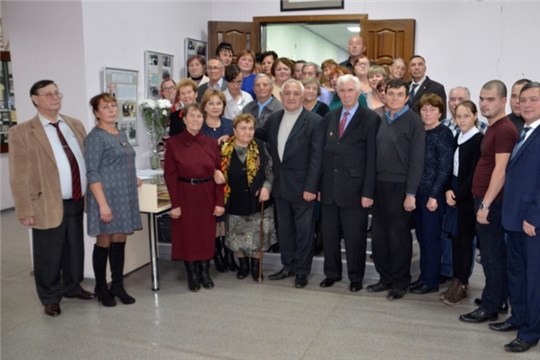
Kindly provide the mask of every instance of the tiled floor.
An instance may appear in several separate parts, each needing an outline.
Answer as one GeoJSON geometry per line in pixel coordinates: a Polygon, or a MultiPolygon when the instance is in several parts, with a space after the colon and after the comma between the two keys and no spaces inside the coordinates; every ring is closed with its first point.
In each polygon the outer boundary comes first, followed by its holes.
{"type": "MultiPolygon", "coordinates": [[[[66,299],[62,301],[62,315],[57,318],[46,317],[36,295],[33,280],[29,274],[30,260],[27,231],[15,218],[13,210],[1,212],[1,359],[236,359],[496,359],[510,357],[503,351],[503,345],[515,337],[515,333],[501,334],[489,330],[486,324],[472,325],[458,322],[458,315],[474,310],[473,298],[479,295],[484,283],[480,267],[476,266],[471,285],[471,299],[460,307],[443,306],[436,293],[422,296],[408,294],[400,301],[388,302],[382,294],[369,294],[364,290],[352,295],[345,280],[325,290],[317,285],[324,277],[320,271],[313,272],[305,289],[294,289],[291,279],[275,282],[266,280],[260,285],[249,279],[238,281],[233,274],[211,272],[217,288],[192,294],[187,290],[185,270],[180,262],[160,261],[161,291],[151,292],[150,270],[147,266],[127,276],[125,282],[128,292],[137,299],[136,304],[128,306],[120,304],[114,308],[106,308],[93,301],[66,299]]],[[[519,355],[520,359],[540,359],[540,348],[534,348],[527,353],[519,355]]],[[[275,264],[271,267],[265,263],[265,275],[276,270],[275,264]]],[[[87,289],[94,289],[90,279],[82,285],[87,289]]],[[[375,280],[366,279],[364,287],[375,280]]]]}

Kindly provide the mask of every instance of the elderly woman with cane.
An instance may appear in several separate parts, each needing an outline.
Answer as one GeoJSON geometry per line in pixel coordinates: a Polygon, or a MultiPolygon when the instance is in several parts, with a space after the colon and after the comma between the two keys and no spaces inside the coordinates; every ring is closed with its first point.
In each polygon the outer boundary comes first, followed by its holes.
{"type": "Polygon", "coordinates": [[[236,252],[240,263],[240,269],[237,274],[237,279],[245,279],[250,273],[255,281],[262,280],[262,273],[259,273],[263,252],[277,242],[274,230],[272,202],[270,198],[273,176],[271,169],[271,158],[266,149],[263,142],[254,139],[255,125],[255,119],[249,114],[240,114],[234,118],[233,123],[234,135],[223,145],[221,153],[221,169],[226,180],[225,193],[225,204],[227,211],[227,221],[226,244],[232,251],[236,252]]]}

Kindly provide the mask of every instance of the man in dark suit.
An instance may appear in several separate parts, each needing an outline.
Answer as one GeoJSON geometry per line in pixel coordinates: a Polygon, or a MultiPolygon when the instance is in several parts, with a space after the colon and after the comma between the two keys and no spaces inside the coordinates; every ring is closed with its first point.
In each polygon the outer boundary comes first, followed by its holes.
{"type": "Polygon", "coordinates": [[[209,80],[210,81],[206,83],[199,86],[197,90],[197,102],[200,103],[205,92],[208,88],[224,91],[228,87],[227,83],[223,77],[223,63],[218,58],[213,58],[208,61],[207,67],[207,71],[209,80]]]}
{"type": "Polygon", "coordinates": [[[254,90],[256,97],[253,101],[249,103],[243,108],[242,112],[250,114],[256,119],[256,127],[257,129],[263,126],[266,122],[270,115],[284,108],[282,103],[279,100],[272,96],[273,82],[267,74],[258,74],[254,80],[254,90]]]}
{"type": "Polygon", "coordinates": [[[326,129],[323,159],[323,172],[321,182],[321,210],[324,259],[324,271],[326,278],[320,283],[320,287],[329,287],[342,278],[341,238],[340,230],[342,228],[346,247],[347,267],[351,293],[362,289],[362,282],[365,270],[368,217],[368,208],[373,204],[376,176],[376,138],[380,120],[378,115],[370,109],[361,106],[358,101],[361,91],[360,81],[352,75],[344,75],[338,79],[337,90],[343,106],[333,110],[325,116],[326,129]]]}
{"type": "Polygon", "coordinates": [[[62,96],[53,80],[42,80],[35,83],[30,90],[31,99],[38,112],[34,118],[11,128],[9,132],[10,145],[9,158],[11,189],[18,219],[23,225],[32,227],[32,240],[34,275],[37,292],[46,314],[50,316],[58,316],[62,313],[59,304],[63,296],[89,300],[95,295],[81,288],[80,283],[83,279],[84,255],[83,212],[84,202],[83,198],[86,188],[86,170],[83,152],[83,143],[86,133],[81,121],[59,114],[62,96]]]}
{"type": "Polygon", "coordinates": [[[511,91],[510,103],[511,111],[507,116],[512,122],[516,127],[519,134],[523,130],[524,124],[524,120],[520,114],[520,105],[519,99],[521,90],[525,84],[530,83],[532,80],[524,79],[518,79],[513,85],[511,91]]]}
{"type": "Polygon", "coordinates": [[[322,165],[322,158],[324,142],[324,118],[303,108],[304,92],[303,86],[298,80],[290,79],[283,84],[281,92],[283,103],[285,109],[271,115],[265,125],[256,131],[256,136],[268,143],[273,163],[274,180],[272,193],[276,203],[278,219],[278,235],[280,240],[282,268],[278,273],[269,276],[269,280],[281,280],[296,274],[295,287],[302,288],[306,286],[308,282],[307,277],[311,270],[312,259],[314,247],[314,227],[315,223],[314,214],[316,195],[319,187],[322,165]]]}
{"type": "MultiPolygon", "coordinates": [[[[445,105],[447,101],[446,93],[443,85],[431,79],[425,75],[427,69],[424,58],[419,55],[415,55],[410,59],[409,66],[409,73],[411,74],[412,80],[409,84],[409,108],[418,114],[420,113],[417,105],[422,96],[427,93],[433,93],[439,95],[445,105]]],[[[443,117],[446,117],[446,106],[443,113],[443,117]]]]}
{"type": "Polygon", "coordinates": [[[540,153],[540,83],[532,82],[524,85],[521,90],[519,98],[520,113],[525,122],[524,128],[511,156],[507,167],[502,208],[502,224],[508,233],[507,249],[508,269],[508,281],[512,314],[505,322],[490,324],[492,330],[505,332],[518,329],[517,338],[505,346],[506,351],[513,352],[522,352],[537,344],[540,338],[540,287],[538,281],[540,277],[540,204],[540,163],[537,158],[540,153]]]}

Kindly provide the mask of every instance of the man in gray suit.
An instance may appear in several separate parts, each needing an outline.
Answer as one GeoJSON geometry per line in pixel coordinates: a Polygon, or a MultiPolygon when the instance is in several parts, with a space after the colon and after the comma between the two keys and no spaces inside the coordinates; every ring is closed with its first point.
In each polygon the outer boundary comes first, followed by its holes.
{"type": "Polygon", "coordinates": [[[267,74],[258,74],[254,81],[254,90],[256,97],[253,101],[249,103],[243,108],[242,112],[250,114],[256,119],[256,128],[262,127],[266,122],[269,116],[278,111],[284,109],[283,104],[277,99],[272,96],[273,82],[267,74]]]}
{"type": "Polygon", "coordinates": [[[311,270],[312,259],[314,247],[314,214],[316,194],[318,190],[322,166],[322,158],[324,143],[324,118],[303,108],[304,92],[303,86],[298,80],[290,79],[282,85],[281,96],[285,109],[276,112],[270,116],[264,126],[256,130],[256,137],[268,142],[273,164],[274,181],[272,194],[275,199],[278,221],[278,235],[280,240],[282,268],[278,273],[269,276],[269,280],[281,280],[296,274],[295,287],[302,288],[306,286],[308,282],[307,277],[311,270]]]}
{"type": "Polygon", "coordinates": [[[227,89],[227,83],[222,76],[223,76],[223,69],[224,67],[222,61],[216,58],[213,58],[208,61],[207,70],[209,82],[201,85],[198,88],[197,102],[200,103],[204,94],[207,89],[212,89],[219,90],[223,91],[227,89]]]}

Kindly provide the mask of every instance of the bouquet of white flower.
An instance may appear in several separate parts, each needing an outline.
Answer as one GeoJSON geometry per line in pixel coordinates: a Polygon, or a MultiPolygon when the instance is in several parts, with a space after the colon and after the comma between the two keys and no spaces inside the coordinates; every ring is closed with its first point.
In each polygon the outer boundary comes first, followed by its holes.
{"type": "Polygon", "coordinates": [[[152,151],[150,159],[152,169],[157,169],[159,166],[159,157],[157,148],[165,132],[168,119],[172,105],[169,100],[163,99],[155,101],[151,99],[146,99],[140,104],[144,118],[146,127],[152,143],[152,151]]]}

